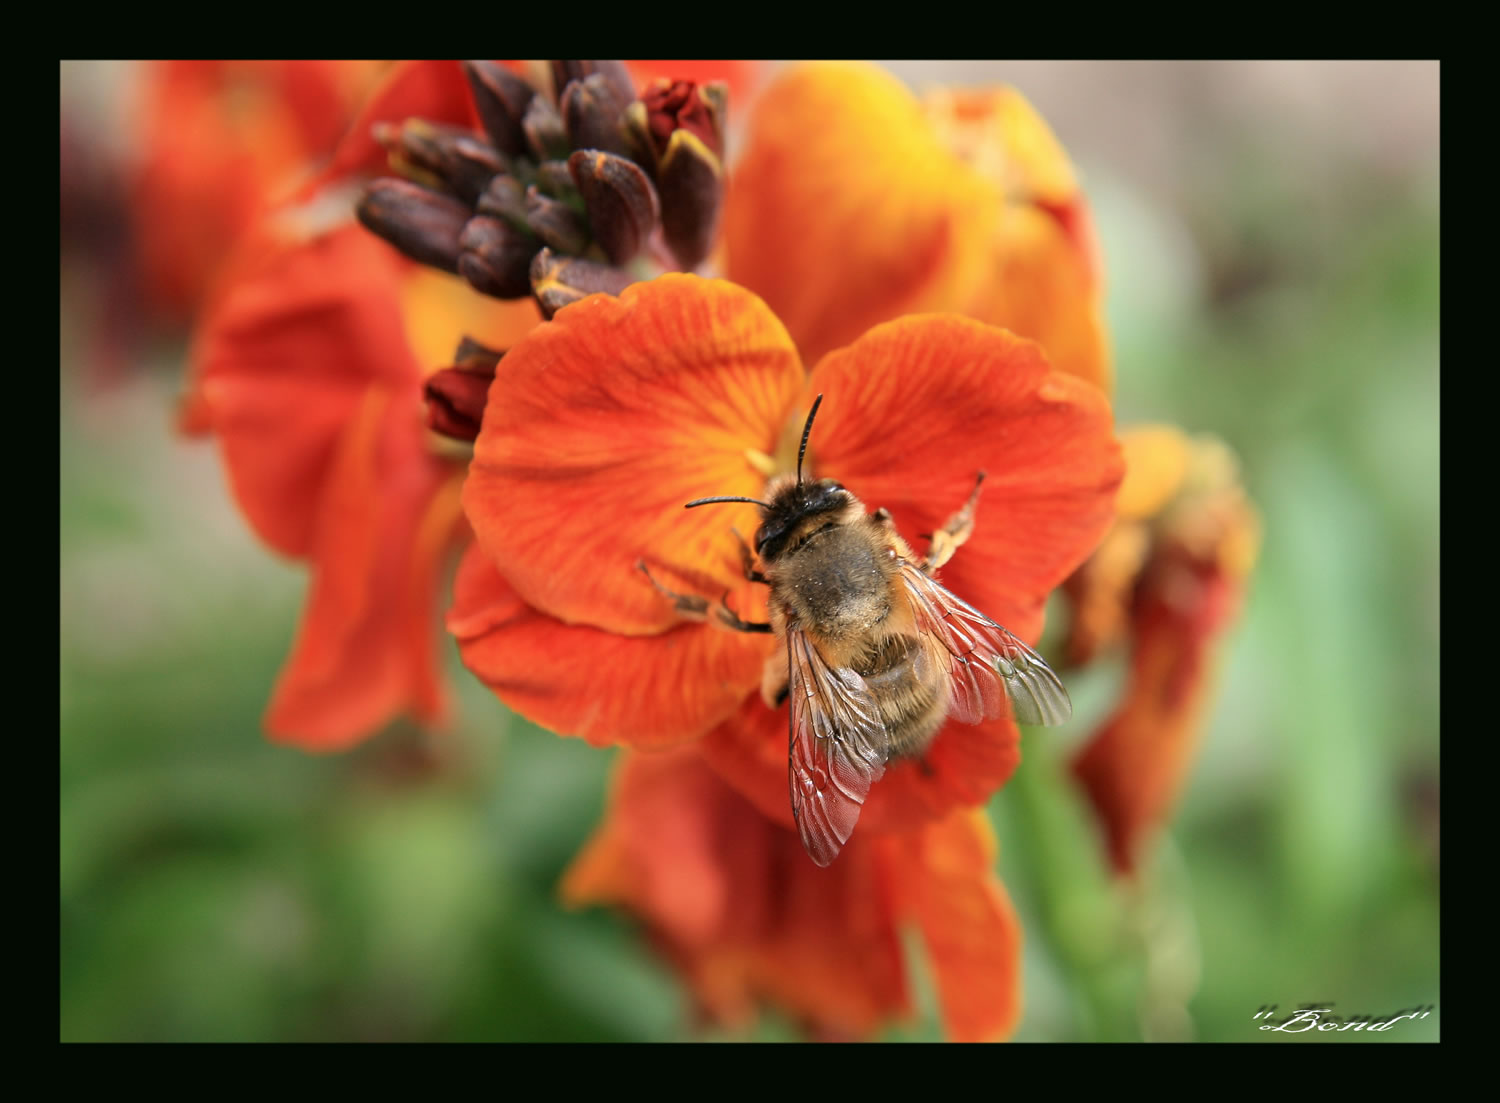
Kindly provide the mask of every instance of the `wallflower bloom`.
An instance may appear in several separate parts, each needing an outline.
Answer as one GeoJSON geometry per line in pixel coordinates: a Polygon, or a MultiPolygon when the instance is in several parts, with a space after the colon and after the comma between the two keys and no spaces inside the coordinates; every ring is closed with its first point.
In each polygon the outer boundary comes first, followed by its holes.
{"type": "Polygon", "coordinates": [[[1129,676],[1120,704],[1077,757],[1072,768],[1101,821],[1111,862],[1119,874],[1134,873],[1148,835],[1165,820],[1191,765],[1223,636],[1236,617],[1259,544],[1259,518],[1240,485],[1235,460],[1221,443],[1211,438],[1190,438],[1174,427],[1142,425],[1122,434],[1128,469],[1116,503],[1120,518],[1097,552],[1066,586],[1073,612],[1066,649],[1068,660],[1077,665],[1124,641],[1130,648],[1129,676]]]}
{"type": "Polygon", "coordinates": [[[797,64],[774,77],[755,105],[743,154],[736,160],[724,211],[729,278],[762,294],[810,361],[852,340],[872,325],[910,312],[947,311],[961,313],[1041,342],[1053,367],[1107,387],[1110,369],[1098,265],[1088,209],[1067,156],[1035,109],[1014,89],[935,90],[918,100],[894,77],[866,63],[797,64]]]}
{"type": "MultiPolygon", "coordinates": [[[[765,593],[745,580],[733,526],[750,533],[755,514],[683,510],[684,502],[711,494],[760,495],[773,469],[790,470],[797,434],[815,392],[825,396],[808,461],[812,477],[835,477],[870,506],[886,506],[906,535],[935,531],[967,496],[978,470],[989,472],[975,533],[944,572],[945,584],[1026,639],[1039,634],[1044,598],[1091,549],[1108,524],[1121,466],[1106,404],[1098,389],[1049,369],[1038,346],[968,319],[919,316],[880,326],[806,373],[786,331],[757,297],[730,283],[669,275],[566,308],[506,354],[490,395],[463,498],[477,541],[464,556],[448,621],[467,665],[516,711],[558,733],[651,750],[700,740],[702,763],[769,821],[762,829],[778,848],[798,846],[787,799],[786,710],[766,708],[757,693],[766,660],[783,661],[771,639],[683,619],[635,568],[643,561],[666,586],[707,597],[729,592],[731,606],[746,620],[764,620],[765,593]]],[[[872,840],[857,853],[880,854],[882,832],[917,833],[897,846],[917,846],[930,827],[985,801],[1018,761],[1018,730],[1009,716],[977,726],[947,725],[919,764],[893,762],[865,805],[856,837],[872,840]]],[[[642,902],[597,870],[598,896],[642,902]]],[[[1008,994],[976,1018],[1007,1022],[1008,994]]],[[[878,1003],[888,1011],[905,1005],[902,994],[878,1003]]]]}
{"type": "MultiPolygon", "coordinates": [[[[442,696],[434,652],[434,608],[445,553],[468,536],[456,503],[468,451],[427,431],[427,423],[449,438],[472,439],[496,359],[542,317],[528,286],[511,302],[488,298],[455,277],[405,259],[351,221],[359,184],[395,165],[434,188],[393,181],[420,212],[458,213],[450,242],[474,212],[444,189],[454,182],[483,189],[488,175],[518,164],[487,144],[483,125],[502,131],[512,122],[485,91],[524,92],[510,107],[528,107],[533,89],[501,64],[444,62],[404,62],[390,69],[323,171],[257,224],[199,328],[183,422],[189,431],[218,437],[237,500],[259,536],[281,553],[311,562],[315,571],[303,624],[268,711],[265,724],[274,737],[323,751],[348,747],[403,711],[428,724],[441,719],[442,696]]],[[[419,254],[446,233],[440,222],[396,218],[397,236],[419,254]]],[[[542,142],[567,141],[557,109],[540,102],[525,116],[542,142]]],[[[592,125],[600,111],[571,94],[569,125],[592,125]]],[[[538,222],[554,230],[569,211],[542,198],[538,222]]],[[[605,64],[559,62],[557,73],[576,75],[569,67],[605,64]]],[[[438,267],[458,271],[456,252],[438,267]]]]}
{"type": "Polygon", "coordinates": [[[861,1037],[912,1009],[900,932],[909,923],[920,931],[937,988],[942,1020],[955,1041],[1003,1039],[1020,1016],[1020,927],[1003,887],[993,873],[996,847],[984,812],[963,809],[909,834],[856,836],[834,865],[822,870],[808,861],[797,834],[767,819],[688,748],[659,754],[626,754],[619,765],[605,822],[569,870],[561,889],[569,904],[614,903],[642,917],[659,945],[684,974],[701,1008],[712,1019],[735,1026],[749,1019],[758,1000],[769,999],[824,1038],[861,1037]]]}

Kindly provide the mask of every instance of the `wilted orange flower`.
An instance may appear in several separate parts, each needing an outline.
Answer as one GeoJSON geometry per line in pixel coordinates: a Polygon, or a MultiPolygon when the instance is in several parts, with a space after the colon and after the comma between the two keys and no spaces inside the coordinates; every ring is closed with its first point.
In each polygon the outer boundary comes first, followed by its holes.
{"type": "Polygon", "coordinates": [[[912,833],[856,836],[835,865],[823,870],[808,861],[796,833],[767,819],[688,748],[657,754],[628,753],[619,763],[606,820],[570,869],[561,887],[567,903],[617,903],[643,918],[660,946],[685,976],[705,1014],[730,1026],[746,1021],[759,999],[773,1002],[824,1038],[861,1037],[912,1009],[900,933],[908,924],[920,931],[949,1037],[963,1042],[1008,1037],[1020,1015],[1020,928],[1005,890],[993,873],[996,849],[988,819],[980,810],[959,810],[912,833]]]}
{"type": "Polygon", "coordinates": [[[745,150],[734,166],[724,210],[728,277],[762,294],[810,361],[856,338],[872,325],[904,314],[933,311],[959,312],[1041,342],[1053,367],[1107,387],[1110,371],[1098,264],[1088,208],[1066,154],[1035,110],[1014,89],[935,90],[918,100],[897,79],[869,64],[824,62],[792,66],[771,80],[752,113],[745,150]]]}
{"type": "Polygon", "coordinates": [[[1066,652],[1075,665],[1126,639],[1130,649],[1130,671],[1120,704],[1075,760],[1073,769],[1102,823],[1112,864],[1119,873],[1133,873],[1146,837],[1166,819],[1192,761],[1222,636],[1236,616],[1259,545],[1259,518],[1240,485],[1234,457],[1213,438],[1190,438],[1172,426],[1141,426],[1121,433],[1128,468],[1116,502],[1120,519],[1091,559],[1065,586],[1073,609],[1066,652]]]}
{"type": "Polygon", "coordinates": [[[176,60],[145,63],[145,84],[138,147],[143,153],[131,194],[144,294],[153,312],[182,323],[192,315],[240,235],[268,208],[332,151],[385,63],[370,61],[324,60],[176,60]]]}
{"type": "MultiPolygon", "coordinates": [[[[752,506],[686,512],[685,502],[713,494],[759,496],[774,469],[791,471],[797,434],[815,392],[825,396],[808,464],[815,477],[834,477],[872,508],[883,505],[910,537],[937,530],[971,490],[978,470],[989,472],[976,532],[944,572],[944,584],[1023,638],[1036,638],[1045,597],[1091,549],[1107,526],[1120,467],[1107,405],[1097,389],[1050,370],[1037,345],[958,317],[916,317],[880,326],[806,373],[786,331],[758,298],[731,283],[670,275],[568,308],[513,349],[502,362],[476,445],[463,500],[477,539],[462,563],[449,622],[467,665],[517,711],[549,729],[598,743],[660,748],[707,736],[704,755],[727,780],[778,822],[788,825],[786,715],[762,705],[756,691],[773,641],[683,619],[635,567],[642,561],[669,588],[712,598],[725,593],[745,620],[764,620],[764,588],[746,582],[733,527],[754,531],[752,506]]],[[[896,764],[872,792],[861,819],[863,831],[911,828],[987,799],[1016,765],[1017,730],[1009,717],[958,730],[950,724],[918,765],[896,764]]]]}

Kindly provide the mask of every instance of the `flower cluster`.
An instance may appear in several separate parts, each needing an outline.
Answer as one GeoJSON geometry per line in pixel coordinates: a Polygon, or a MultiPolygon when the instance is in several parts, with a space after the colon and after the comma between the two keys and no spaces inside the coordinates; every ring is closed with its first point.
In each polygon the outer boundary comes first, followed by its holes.
{"type": "MultiPolygon", "coordinates": [[[[757,519],[746,503],[685,512],[684,503],[712,495],[762,498],[798,469],[800,434],[814,396],[824,401],[801,472],[846,488],[914,544],[941,531],[984,476],[983,494],[941,584],[1025,641],[1036,643],[1048,594],[1066,582],[1078,601],[1069,647],[1134,617],[1139,652],[1151,652],[1161,618],[1188,620],[1201,640],[1226,618],[1224,602],[1181,612],[1182,573],[1245,570],[1230,534],[1203,534],[1211,478],[1201,456],[1153,508],[1114,520],[1125,461],[1113,431],[1099,261],[1077,176],[1045,123],[1014,90],[935,92],[920,100],[876,68],[842,63],[791,66],[761,94],[736,159],[726,161],[727,85],[617,62],[398,64],[319,176],[252,233],[200,326],[183,425],[218,438],[237,500],[263,540],[314,569],[307,613],[266,719],[271,734],[315,750],[348,747],[403,710],[432,723],[442,715],[434,603],[447,556],[462,556],[446,625],[467,667],[512,709],[554,732],[624,749],[605,820],[561,886],[569,903],[615,903],[640,916],[711,1016],[734,1022],[768,999],[826,1037],[863,1037],[911,1008],[901,928],[920,930],[952,1038],[1005,1038],[1020,1017],[1020,929],[995,870],[996,847],[982,806],[1019,765],[1020,732],[1010,715],[941,727],[921,756],[893,759],[865,802],[857,834],[829,869],[807,860],[788,805],[787,705],[761,690],[788,652],[773,633],[729,630],[766,622],[767,595],[745,542],[757,519]],[[1142,524],[1149,547],[1130,572],[1110,574],[1124,524],[1142,524]],[[684,274],[712,259],[727,281],[684,274]]],[[[1079,773],[1104,808],[1161,712],[1117,721],[1079,773]]],[[[1165,814],[1161,785],[1120,815],[1140,824],[1165,814]]],[[[1168,659],[1139,659],[1139,682],[1155,686],[1168,659]]]]}

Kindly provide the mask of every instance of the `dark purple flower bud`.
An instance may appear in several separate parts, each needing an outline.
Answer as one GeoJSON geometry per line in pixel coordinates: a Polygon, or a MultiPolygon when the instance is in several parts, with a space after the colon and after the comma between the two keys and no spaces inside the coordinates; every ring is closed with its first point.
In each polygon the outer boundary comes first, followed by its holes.
{"type": "Polygon", "coordinates": [[[633,99],[618,96],[604,75],[597,73],[581,80],[574,80],[566,86],[560,99],[560,108],[571,146],[576,149],[599,149],[624,154],[628,147],[622,127],[622,114],[633,99]]]}
{"type": "Polygon", "coordinates": [[[437,193],[405,180],[385,177],[369,185],[357,206],[357,216],[362,225],[414,260],[455,274],[459,269],[460,239],[472,212],[466,204],[454,197],[437,193]]]}
{"type": "Polygon", "coordinates": [[[535,185],[527,190],[525,200],[529,226],[545,245],[561,253],[575,255],[582,254],[589,244],[589,228],[584,218],[567,203],[542,194],[535,185]]]}
{"type": "Polygon", "coordinates": [[[536,238],[501,219],[486,215],[477,215],[469,220],[460,237],[461,254],[458,260],[458,272],[477,290],[496,298],[511,299],[525,297],[531,290],[529,275],[530,261],[539,244],[536,238]]]}
{"type": "Polygon", "coordinates": [[[533,257],[530,273],[533,291],[545,317],[549,319],[562,307],[594,293],[618,294],[636,280],[631,274],[599,263],[571,257],[561,257],[544,248],[533,257]]]}
{"type": "Polygon", "coordinates": [[[587,208],[592,235],[613,263],[621,264],[636,256],[646,244],[655,227],[661,210],[655,189],[644,171],[631,160],[614,154],[593,150],[579,150],[569,158],[569,169],[587,208]]]}
{"type": "Polygon", "coordinates": [[[706,258],[712,246],[722,199],[722,172],[719,159],[692,130],[678,129],[672,135],[658,169],[657,178],[661,201],[663,236],[684,269],[692,270],[706,258]]]}
{"type": "Polygon", "coordinates": [[[565,158],[570,147],[563,121],[556,108],[545,97],[537,96],[532,99],[521,122],[531,150],[539,160],[565,158]]]}
{"type": "Polygon", "coordinates": [[[490,182],[485,191],[479,198],[477,204],[478,213],[502,218],[521,229],[528,227],[528,217],[525,194],[526,190],[517,179],[508,175],[497,175],[490,182]]]}
{"type": "Polygon", "coordinates": [[[635,85],[624,62],[619,60],[554,60],[551,64],[555,90],[560,101],[568,84],[597,75],[603,78],[613,93],[613,97],[625,105],[636,99],[635,85]]]}
{"type": "Polygon", "coordinates": [[[557,198],[561,198],[575,193],[572,175],[566,160],[551,160],[542,162],[536,169],[536,185],[543,193],[557,198]]]}
{"type": "Polygon", "coordinates": [[[521,123],[536,91],[526,81],[495,62],[487,60],[472,60],[463,62],[464,72],[469,82],[476,108],[485,129],[495,146],[509,158],[525,153],[528,139],[521,123]]]}
{"type": "Polygon", "coordinates": [[[428,186],[437,185],[470,203],[474,202],[489,182],[504,166],[499,154],[471,131],[461,128],[430,123],[420,119],[408,119],[398,127],[388,125],[377,128],[376,136],[390,151],[391,166],[395,170],[428,186]]]}

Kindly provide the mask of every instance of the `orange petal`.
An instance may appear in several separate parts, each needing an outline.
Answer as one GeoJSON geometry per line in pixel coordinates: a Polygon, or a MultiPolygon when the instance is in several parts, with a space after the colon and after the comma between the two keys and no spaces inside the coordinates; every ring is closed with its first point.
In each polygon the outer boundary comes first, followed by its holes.
{"type": "Polygon", "coordinates": [[[480,547],[472,546],[461,565],[447,627],[458,640],[464,663],[511,708],[538,724],[560,734],[579,736],[598,745],[619,743],[648,748],[667,746],[700,736],[731,714],[758,683],[768,644],[767,637],[736,633],[702,624],[685,624],[655,636],[625,636],[583,625],[568,625],[528,607],[493,567],[480,547]]]}
{"type": "MultiPolygon", "coordinates": [[[[947,723],[921,758],[894,761],[870,792],[855,831],[855,837],[912,830],[950,815],[955,809],[983,805],[1009,778],[1020,761],[1019,732],[1012,719],[1002,718],[975,725],[947,723]]],[[[737,713],[707,735],[701,748],[705,759],[728,783],[753,802],[764,815],[789,828],[794,825],[788,790],[788,727],[786,705],[771,711],[757,695],[745,701],[737,713]]]]}
{"type": "Polygon", "coordinates": [[[197,429],[209,429],[219,438],[235,497],[261,538],[285,554],[299,556],[310,553],[317,504],[341,433],[371,383],[383,382],[418,393],[420,371],[407,345],[400,312],[401,262],[390,249],[353,224],[302,246],[276,248],[260,243],[246,248],[247,258],[217,296],[194,343],[190,403],[197,429]]]}
{"type": "Polygon", "coordinates": [[[1004,331],[956,316],[921,316],[881,325],[851,346],[829,355],[817,366],[807,391],[826,395],[810,446],[817,476],[837,478],[873,509],[890,508],[900,533],[921,548],[920,534],[936,532],[966,500],[980,471],[986,472],[974,533],[940,574],[945,585],[1025,640],[1039,634],[1044,598],[1090,553],[1108,528],[1123,467],[1106,400],[1096,388],[1050,370],[1039,347],[1004,331]]]}
{"type": "Polygon", "coordinates": [[[802,64],[779,72],[758,99],[743,152],[735,167],[724,204],[729,277],[762,295],[788,328],[808,362],[856,338],[872,325],[908,313],[959,308],[983,277],[1001,202],[997,187],[946,149],[917,101],[898,80],[869,64],[839,62],[802,64]]]}
{"type": "Polygon", "coordinates": [[[684,511],[685,502],[709,495],[759,495],[765,481],[747,457],[747,450],[771,451],[805,376],[785,330],[759,299],[731,283],[670,274],[628,288],[619,299],[597,294],[566,308],[506,354],[492,388],[464,494],[465,507],[481,547],[528,605],[561,620],[630,634],[659,633],[678,624],[678,615],[635,567],[643,559],[667,587],[713,599],[744,579],[731,526],[748,535],[757,523],[753,505],[729,505],[684,511]]]}
{"type": "Polygon", "coordinates": [[[889,836],[881,840],[904,913],[914,918],[922,933],[937,986],[942,1019],[951,1038],[959,1042],[1003,1040],[1013,1032],[1021,1014],[1021,926],[1003,885],[993,873],[997,848],[987,816],[981,811],[958,813],[919,832],[889,836]]]}
{"type": "Polygon", "coordinates": [[[410,709],[421,723],[436,723],[441,717],[443,701],[435,654],[434,608],[441,559],[462,529],[457,497],[458,473],[427,454],[419,419],[397,390],[379,385],[369,387],[342,435],[316,515],[312,586],[296,643],[276,686],[266,717],[267,730],[276,738],[312,750],[341,750],[371,733],[402,709],[410,709]]]}
{"type": "Polygon", "coordinates": [[[963,308],[965,314],[1040,342],[1054,367],[1108,390],[1111,382],[1110,352],[1100,296],[1096,293],[1090,253],[1080,249],[1064,224],[1053,213],[1037,206],[1007,206],[998,231],[989,274],[963,308]]]}
{"type": "Polygon", "coordinates": [[[766,999],[822,1033],[858,1038],[909,1009],[903,964],[885,872],[874,848],[853,841],[833,868],[819,869],[806,858],[796,834],[770,823],[687,750],[655,755],[630,754],[621,760],[605,822],[563,879],[562,895],[572,905],[603,901],[623,906],[646,920],[709,1013],[722,1020],[742,1021],[758,999],[766,999]]]}
{"type": "Polygon", "coordinates": [[[1126,465],[1125,476],[1117,495],[1117,510],[1121,518],[1143,520],[1154,517],[1161,512],[1181,488],[1187,477],[1192,456],[1192,442],[1182,430],[1173,425],[1133,425],[1120,431],[1120,439],[1126,465]]]}

